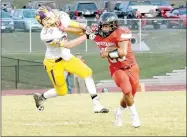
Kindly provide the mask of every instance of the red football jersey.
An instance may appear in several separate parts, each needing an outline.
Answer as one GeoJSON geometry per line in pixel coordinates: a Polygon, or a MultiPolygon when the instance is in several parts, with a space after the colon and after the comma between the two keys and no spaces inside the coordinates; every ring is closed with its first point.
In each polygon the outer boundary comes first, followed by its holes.
{"type": "Polygon", "coordinates": [[[128,40],[129,42],[128,46],[127,55],[126,54],[125,58],[116,59],[110,60],[112,59],[108,58],[108,62],[110,63],[110,67],[120,68],[124,68],[126,66],[133,65],[131,64],[136,64],[136,61],[134,55],[132,51],[131,44],[130,40],[132,36],[131,31],[127,28],[123,27],[119,27],[107,37],[105,38],[100,37],[102,36],[97,35],[94,40],[99,48],[100,48],[100,52],[104,50],[106,50],[106,48],[114,46],[117,48],[119,48],[118,43],[119,42],[128,40]]]}

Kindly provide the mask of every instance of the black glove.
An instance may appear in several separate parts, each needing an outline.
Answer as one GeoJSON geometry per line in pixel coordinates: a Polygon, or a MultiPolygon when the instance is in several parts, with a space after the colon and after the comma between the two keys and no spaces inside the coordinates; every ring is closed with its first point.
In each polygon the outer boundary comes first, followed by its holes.
{"type": "Polygon", "coordinates": [[[96,36],[96,35],[92,33],[93,34],[87,34],[86,32],[87,39],[93,40],[96,36]]]}

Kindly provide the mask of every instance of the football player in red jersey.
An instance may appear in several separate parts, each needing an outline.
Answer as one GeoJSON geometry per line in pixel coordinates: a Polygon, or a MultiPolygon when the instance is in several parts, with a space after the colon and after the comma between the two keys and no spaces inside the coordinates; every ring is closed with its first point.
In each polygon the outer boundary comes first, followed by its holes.
{"type": "Polygon", "coordinates": [[[140,122],[138,114],[135,107],[134,98],[136,92],[139,85],[139,68],[137,64],[136,60],[132,51],[131,44],[131,40],[132,36],[131,32],[128,28],[120,27],[118,25],[118,18],[115,13],[109,12],[107,12],[102,14],[100,18],[96,35],[94,39],[97,45],[100,49],[100,53],[101,57],[109,59],[108,60],[110,73],[117,86],[122,90],[123,94],[123,96],[121,100],[119,108],[118,107],[115,111],[114,109],[115,119],[115,125],[118,126],[122,126],[122,116],[123,112],[127,107],[130,109],[132,122],[132,126],[136,127],[140,127],[140,122]]]}

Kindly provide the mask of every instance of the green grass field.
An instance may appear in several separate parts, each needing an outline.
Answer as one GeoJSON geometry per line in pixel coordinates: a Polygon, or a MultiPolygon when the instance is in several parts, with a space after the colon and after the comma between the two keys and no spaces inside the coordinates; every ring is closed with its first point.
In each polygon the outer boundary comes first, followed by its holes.
{"type": "Polygon", "coordinates": [[[121,97],[121,93],[111,93],[99,94],[101,99],[101,103],[111,110],[108,114],[94,114],[92,111],[92,105],[90,97],[88,94],[80,94],[68,95],[64,97],[58,97],[54,99],[50,99],[45,102],[45,110],[42,112],[38,112],[35,107],[34,101],[32,96],[2,96],[2,136],[186,136],[186,92],[182,91],[176,92],[138,92],[136,96],[136,107],[140,117],[141,123],[141,127],[136,129],[131,126],[130,113],[128,109],[124,111],[123,120],[124,125],[121,127],[116,127],[113,125],[114,119],[113,110],[119,106],[119,101],[121,97]]]}

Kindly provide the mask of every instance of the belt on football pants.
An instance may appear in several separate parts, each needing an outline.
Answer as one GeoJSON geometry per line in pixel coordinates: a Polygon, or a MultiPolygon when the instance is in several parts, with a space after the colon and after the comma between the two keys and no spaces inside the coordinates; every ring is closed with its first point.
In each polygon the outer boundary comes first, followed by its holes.
{"type": "Polygon", "coordinates": [[[135,65],[133,64],[126,66],[122,68],[119,69],[126,70],[127,70],[133,67],[135,65]]]}
{"type": "Polygon", "coordinates": [[[55,63],[61,62],[59,61],[63,60],[61,57],[57,59],[56,58],[55,63]]]}

